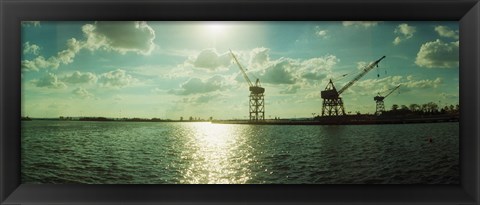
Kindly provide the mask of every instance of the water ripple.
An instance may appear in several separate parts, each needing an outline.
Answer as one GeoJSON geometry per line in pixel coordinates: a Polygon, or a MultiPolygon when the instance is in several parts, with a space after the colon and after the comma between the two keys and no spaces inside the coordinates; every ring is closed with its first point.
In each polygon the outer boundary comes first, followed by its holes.
{"type": "Polygon", "coordinates": [[[291,184],[308,183],[325,184],[455,184],[459,184],[459,147],[458,143],[459,129],[458,123],[390,125],[342,126],[283,126],[221,125],[206,123],[153,123],[131,122],[76,122],[46,121],[23,121],[22,126],[22,183],[105,184],[154,184],[197,183],[206,184],[213,183],[230,184],[248,183],[291,184]],[[428,142],[429,137],[433,139],[433,143],[428,142]]]}

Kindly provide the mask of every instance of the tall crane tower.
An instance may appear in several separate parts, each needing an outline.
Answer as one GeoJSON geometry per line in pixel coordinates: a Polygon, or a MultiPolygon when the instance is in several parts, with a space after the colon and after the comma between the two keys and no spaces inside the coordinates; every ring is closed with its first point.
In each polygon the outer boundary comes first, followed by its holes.
{"type": "Polygon", "coordinates": [[[345,115],[345,112],[342,99],[340,96],[344,91],[350,87],[367,73],[371,70],[376,66],[378,67],[378,63],[386,57],[384,56],[379,59],[371,63],[363,69],[361,73],[354,77],[354,79],[349,82],[339,90],[336,89],[331,79],[330,80],[325,89],[325,90],[321,91],[321,98],[323,99],[322,116],[334,116],[345,115]]]}
{"type": "Polygon", "coordinates": [[[385,111],[384,103],[384,99],[386,98],[401,86],[399,85],[389,91],[386,95],[382,96],[381,96],[379,92],[378,95],[374,97],[374,99],[376,102],[376,108],[375,115],[379,115],[383,112],[385,111]]]}
{"type": "Polygon", "coordinates": [[[265,112],[264,95],[265,89],[261,86],[260,81],[257,77],[255,84],[252,83],[248,76],[236,57],[230,49],[230,52],[233,58],[241,71],[242,74],[244,78],[247,82],[249,86],[250,95],[249,96],[249,117],[250,121],[256,121],[265,120],[265,112]]]}

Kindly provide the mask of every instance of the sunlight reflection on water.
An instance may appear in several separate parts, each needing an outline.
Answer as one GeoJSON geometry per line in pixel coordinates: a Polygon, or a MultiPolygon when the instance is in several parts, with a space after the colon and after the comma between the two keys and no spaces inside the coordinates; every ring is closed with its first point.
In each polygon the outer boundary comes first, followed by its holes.
{"type": "Polygon", "coordinates": [[[24,121],[22,125],[22,183],[73,184],[81,183],[94,184],[285,184],[362,184],[396,184],[415,183],[439,184],[459,183],[459,174],[458,123],[389,125],[349,126],[273,126],[215,124],[196,122],[170,123],[120,122],[39,121],[24,121]],[[434,137],[434,143],[428,143],[427,137],[434,137]]]}
{"type": "Polygon", "coordinates": [[[192,123],[187,125],[189,131],[190,129],[195,139],[189,142],[194,144],[185,145],[195,150],[190,161],[191,163],[185,171],[182,183],[205,184],[239,184],[246,183],[250,178],[251,172],[249,169],[241,167],[247,167],[248,160],[241,160],[237,163],[234,159],[249,155],[243,152],[237,152],[240,138],[242,137],[238,131],[231,125],[224,125],[205,123],[192,123]],[[237,172],[241,169],[240,173],[237,172]]]}

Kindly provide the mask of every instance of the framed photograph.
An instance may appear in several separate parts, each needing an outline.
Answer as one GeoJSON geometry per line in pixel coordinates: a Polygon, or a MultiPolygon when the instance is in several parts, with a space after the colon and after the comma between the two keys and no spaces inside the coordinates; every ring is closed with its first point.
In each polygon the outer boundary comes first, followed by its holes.
{"type": "Polygon", "coordinates": [[[479,152],[479,37],[480,5],[477,0],[457,1],[198,1],[15,1],[3,0],[0,5],[1,17],[1,165],[0,203],[5,204],[82,204],[86,203],[167,204],[203,203],[212,204],[256,204],[287,203],[291,204],[372,203],[478,204],[480,200],[478,172],[479,152]]]}

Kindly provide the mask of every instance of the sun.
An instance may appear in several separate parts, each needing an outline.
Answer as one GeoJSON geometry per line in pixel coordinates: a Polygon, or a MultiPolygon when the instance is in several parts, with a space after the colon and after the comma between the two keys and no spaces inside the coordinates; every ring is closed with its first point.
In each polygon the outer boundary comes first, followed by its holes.
{"type": "Polygon", "coordinates": [[[220,22],[208,22],[205,26],[207,33],[214,36],[220,36],[226,32],[228,26],[224,23],[220,22]]]}
{"type": "Polygon", "coordinates": [[[229,23],[225,22],[212,21],[208,21],[203,24],[201,28],[202,28],[203,33],[202,37],[202,41],[203,41],[208,44],[209,47],[216,47],[219,45],[223,45],[228,38],[230,37],[231,33],[231,31],[229,34],[230,27],[229,23]]]}

